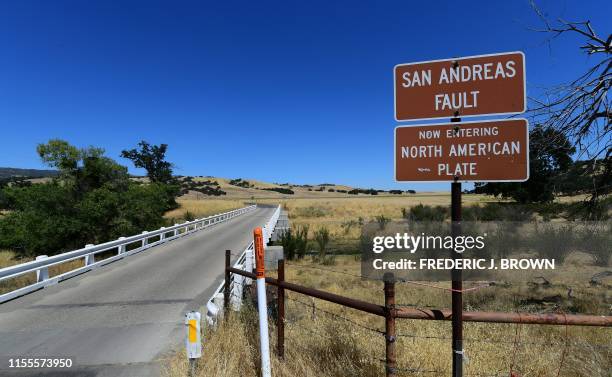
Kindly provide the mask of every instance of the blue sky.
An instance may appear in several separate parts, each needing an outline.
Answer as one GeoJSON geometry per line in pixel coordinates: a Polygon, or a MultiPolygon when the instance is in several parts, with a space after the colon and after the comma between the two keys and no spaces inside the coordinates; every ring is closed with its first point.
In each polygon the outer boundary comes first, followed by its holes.
{"type": "MultiPolygon", "coordinates": [[[[447,190],[448,184],[399,184],[393,182],[393,66],[398,63],[519,50],[526,53],[528,95],[544,87],[568,81],[584,71],[592,62],[578,50],[580,40],[570,35],[553,41],[550,50],[544,42],[546,36],[528,29],[542,26],[526,1],[361,1],[258,1],[4,1],[0,2],[0,131],[0,166],[42,168],[34,146],[51,138],[63,138],[78,146],[96,145],[105,148],[108,155],[128,164],[118,157],[121,150],[135,146],[139,140],[169,144],[169,160],[176,164],[176,174],[255,178],[267,181],[302,183],[334,182],[364,187],[447,190]]],[[[549,18],[563,17],[569,20],[590,20],[597,31],[606,36],[610,32],[612,3],[608,1],[537,1],[549,18]]]]}

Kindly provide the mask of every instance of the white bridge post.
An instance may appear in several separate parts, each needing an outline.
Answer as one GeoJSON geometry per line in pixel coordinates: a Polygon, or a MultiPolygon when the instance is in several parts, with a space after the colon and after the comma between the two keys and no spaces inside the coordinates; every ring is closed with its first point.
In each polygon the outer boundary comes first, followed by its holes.
{"type": "MultiPolygon", "coordinates": [[[[49,278],[48,267],[43,267],[37,270],[36,269],[37,282],[41,282],[48,279],[49,278]]],[[[46,255],[41,255],[36,257],[36,261],[37,260],[47,259],[49,257],[46,255]]]]}
{"type": "MultiPolygon", "coordinates": [[[[95,263],[95,255],[93,254],[89,254],[85,256],[85,266],[88,266],[95,263]]],[[[87,244],[86,243],[85,248],[91,248],[95,245],[93,244],[87,244]]]]}

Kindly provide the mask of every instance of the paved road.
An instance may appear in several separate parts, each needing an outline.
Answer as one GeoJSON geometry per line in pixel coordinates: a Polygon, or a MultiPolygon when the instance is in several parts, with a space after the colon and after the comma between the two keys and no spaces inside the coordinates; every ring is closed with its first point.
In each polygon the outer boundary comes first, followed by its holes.
{"type": "Polygon", "coordinates": [[[225,249],[241,252],[250,241],[253,228],[264,225],[273,213],[273,208],[259,208],[254,211],[209,228],[153,248],[79,276],[0,305],[0,375],[35,376],[154,376],[159,374],[161,360],[168,351],[179,348],[184,336],[184,313],[189,310],[200,308],[212,294],[222,279],[225,249]],[[10,371],[6,369],[7,358],[16,356],[34,356],[73,357],[75,366],[61,371],[10,371]]]}

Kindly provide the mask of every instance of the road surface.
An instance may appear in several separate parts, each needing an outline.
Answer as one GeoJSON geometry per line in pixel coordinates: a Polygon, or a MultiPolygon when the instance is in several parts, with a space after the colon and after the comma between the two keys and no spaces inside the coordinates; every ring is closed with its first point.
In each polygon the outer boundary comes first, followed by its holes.
{"type": "Polygon", "coordinates": [[[260,207],[252,212],[123,259],[100,268],[0,305],[0,376],[131,376],[159,376],[164,357],[172,350],[180,349],[184,338],[184,313],[190,310],[201,309],[223,278],[224,250],[229,249],[240,254],[252,239],[252,230],[257,226],[263,226],[273,213],[273,208],[260,207]],[[72,357],[75,365],[69,369],[41,370],[16,370],[7,368],[9,357],[72,357]]]}

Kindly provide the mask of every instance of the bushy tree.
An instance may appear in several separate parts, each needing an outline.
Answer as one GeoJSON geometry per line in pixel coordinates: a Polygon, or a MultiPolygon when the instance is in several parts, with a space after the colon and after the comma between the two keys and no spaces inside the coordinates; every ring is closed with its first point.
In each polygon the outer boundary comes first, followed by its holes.
{"type": "Polygon", "coordinates": [[[51,254],[82,247],[88,243],[100,243],[122,236],[127,236],[160,227],[165,223],[164,213],[175,206],[174,196],[177,190],[175,186],[161,183],[140,184],[130,181],[126,168],[105,156],[103,149],[90,147],[85,149],[79,149],[62,140],[52,140],[48,143],[39,145],[37,151],[45,163],[60,170],[61,174],[50,182],[25,186],[11,185],[0,189],[0,207],[8,212],[0,218],[0,248],[10,248],[25,256],[41,254],[51,254]]]}
{"type": "Polygon", "coordinates": [[[143,140],[138,144],[139,148],[135,148],[130,150],[122,150],[121,157],[129,159],[133,162],[136,167],[143,168],[147,171],[147,175],[151,182],[166,183],[170,182],[172,179],[172,164],[165,160],[165,156],[168,144],[152,145],[143,140]]]}

